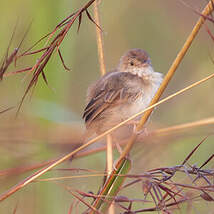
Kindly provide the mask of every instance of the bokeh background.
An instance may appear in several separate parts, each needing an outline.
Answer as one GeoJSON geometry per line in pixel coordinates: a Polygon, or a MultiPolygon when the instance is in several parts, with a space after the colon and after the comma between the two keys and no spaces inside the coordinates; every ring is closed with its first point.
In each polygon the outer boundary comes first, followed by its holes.
{"type": "MultiPolygon", "coordinates": [[[[70,72],[65,71],[57,55],[53,55],[45,70],[49,84],[48,88],[41,78],[34,91],[25,101],[16,120],[15,115],[17,108],[0,115],[0,170],[29,166],[56,158],[76,148],[81,142],[81,135],[84,130],[84,124],[81,117],[85,104],[85,96],[87,88],[91,83],[100,76],[97,53],[95,27],[84,14],[79,34],[77,31],[77,21],[72,27],[61,48],[66,65],[71,68],[70,72]]],[[[115,68],[121,55],[130,48],[143,48],[150,54],[154,68],[158,72],[166,73],[199,16],[191,9],[178,0],[150,1],[128,0],[109,0],[100,2],[100,13],[104,37],[105,58],[107,70],[115,68]]],[[[0,26],[0,57],[4,56],[16,22],[18,18],[17,30],[11,47],[12,51],[19,43],[29,23],[33,20],[31,29],[22,46],[21,51],[26,49],[47,33],[53,30],[59,22],[88,1],[66,0],[57,1],[47,0],[15,0],[11,1],[1,0],[0,26]]],[[[170,166],[180,164],[195,146],[207,135],[213,133],[214,125],[183,131],[169,136],[155,137],[149,138],[148,143],[136,145],[132,152],[133,173],[139,173],[149,169],[164,166],[170,166]]],[[[153,115],[149,126],[151,130],[213,117],[214,112],[213,108],[214,104],[213,94],[214,80],[209,81],[159,106],[153,115]]],[[[38,182],[29,185],[0,204],[0,213],[12,213],[16,205],[18,204],[16,213],[53,213],[67,213],[74,198],[62,187],[53,182],[38,182]]],[[[214,69],[212,61],[214,43],[203,26],[162,97],[166,96],[212,73],[214,69]]],[[[19,74],[4,78],[0,83],[0,111],[19,103],[29,82],[31,75],[19,74]]],[[[60,165],[59,168],[80,168],[100,170],[105,170],[105,153],[103,152],[60,165]]],[[[61,182],[79,190],[97,192],[99,186],[102,182],[102,177],[94,178],[71,179],[61,182]]],[[[214,152],[213,142],[214,138],[212,134],[191,160],[192,164],[201,164],[214,152]]],[[[20,172],[8,176],[2,175],[0,179],[0,191],[3,192],[29,174],[20,172]]],[[[11,66],[8,71],[9,72],[33,65],[40,54],[36,56],[29,56],[18,61],[17,67],[11,66]]],[[[187,4],[199,11],[205,6],[206,1],[196,0],[184,0],[187,4]]],[[[200,212],[211,210],[211,205],[204,201],[193,205],[200,212]]],[[[61,172],[54,170],[43,177],[52,177],[75,174],[74,172],[61,172]]],[[[124,193],[136,198],[143,194],[136,188],[132,192],[124,193]]],[[[208,23],[209,28],[213,32],[213,24],[208,23]]],[[[206,167],[213,167],[212,162],[206,167]]],[[[44,43],[37,47],[43,47],[44,43]]],[[[94,14],[91,7],[90,12],[94,14]]],[[[185,210],[185,205],[181,208],[185,210]]]]}

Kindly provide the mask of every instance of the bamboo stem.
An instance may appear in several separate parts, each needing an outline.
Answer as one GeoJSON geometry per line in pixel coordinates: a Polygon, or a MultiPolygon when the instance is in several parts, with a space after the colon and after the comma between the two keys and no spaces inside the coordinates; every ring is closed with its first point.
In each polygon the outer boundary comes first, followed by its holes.
{"type": "MultiPolygon", "coordinates": [[[[149,107],[143,111],[131,117],[127,120],[115,126],[109,130],[98,136],[89,141],[75,150],[64,156],[52,162],[47,166],[37,171],[17,184],[12,187],[7,191],[0,195],[0,201],[4,200],[19,190],[39,177],[56,166],[67,160],[71,158],[75,155],[82,150],[113,131],[121,126],[130,120],[147,111],[148,111],[142,118],[138,126],[140,130],[151,113],[154,107],[182,93],[187,90],[196,86],[196,83],[190,87],[188,87],[158,102],[157,102],[167,85],[169,81],[172,77],[174,73],[176,68],[177,68],[188,49],[199,30],[205,21],[205,17],[200,17],[193,30],[187,40],[184,46],[177,56],[171,67],[162,84],[156,95],[152,101],[149,107]]],[[[122,154],[120,158],[118,163],[120,163],[123,158],[128,154],[133,144],[135,139],[135,135],[133,135],[122,154]]],[[[208,16],[213,10],[212,4],[213,0],[208,3],[203,12],[202,15],[208,16]]],[[[213,77],[214,75],[210,75],[197,83],[197,85],[202,83],[213,77]]],[[[91,4],[94,1],[90,1],[91,4]]],[[[116,167],[119,165],[117,163],[116,167]]]]}
{"type": "MultiPolygon", "coordinates": [[[[158,91],[151,102],[150,105],[151,106],[158,102],[159,99],[163,93],[169,82],[173,76],[177,68],[180,64],[185,55],[199,31],[201,27],[204,23],[205,22],[205,18],[201,16],[195,25],[192,31],[186,40],[183,46],[177,55],[177,56],[171,66],[162,83],[158,91]]],[[[119,160],[121,160],[128,155],[137,137],[137,134],[133,134],[130,139],[122,154],[121,155],[119,160]]],[[[143,115],[136,129],[137,132],[141,130],[152,112],[154,108],[151,108],[143,115]]],[[[208,16],[213,10],[213,4],[214,0],[211,0],[206,6],[204,10],[202,11],[202,15],[208,16]]]]}
{"type": "MultiPolygon", "coordinates": [[[[98,52],[100,68],[101,75],[105,75],[106,71],[106,68],[104,58],[103,38],[103,37],[101,29],[96,26],[95,25],[96,31],[96,35],[98,52]]],[[[113,148],[111,135],[109,133],[106,138],[106,148],[107,146],[106,154],[107,172],[108,175],[110,175],[113,169],[113,148]]],[[[100,25],[101,27],[100,23],[99,11],[98,4],[98,0],[95,0],[94,5],[94,15],[95,21],[99,27],[100,25]]],[[[114,214],[114,207],[112,204],[109,209],[109,214],[114,214]]]]}
{"type": "MultiPolygon", "coordinates": [[[[106,73],[106,69],[104,57],[104,52],[103,41],[102,32],[100,28],[98,28],[95,24],[96,32],[97,45],[98,53],[99,63],[100,67],[101,75],[104,75],[106,73]]],[[[100,24],[99,12],[98,5],[98,0],[95,0],[93,7],[94,9],[94,17],[95,21],[98,26],[102,26],[100,24]]]]}
{"type": "MultiPolygon", "coordinates": [[[[4,200],[22,188],[36,179],[42,175],[56,166],[67,160],[71,158],[79,152],[86,148],[95,142],[123,125],[129,121],[140,115],[145,112],[169,100],[178,95],[183,93],[188,90],[208,80],[214,77],[214,73],[205,78],[171,95],[152,105],[146,109],[134,115],[125,121],[124,121],[119,124],[108,130],[102,134],[90,140],[73,151],[54,161],[49,164],[40,170],[37,171],[17,184],[12,187],[7,191],[4,193],[0,195],[0,202],[4,200]]],[[[120,162],[122,162],[121,159],[120,162]]]]}

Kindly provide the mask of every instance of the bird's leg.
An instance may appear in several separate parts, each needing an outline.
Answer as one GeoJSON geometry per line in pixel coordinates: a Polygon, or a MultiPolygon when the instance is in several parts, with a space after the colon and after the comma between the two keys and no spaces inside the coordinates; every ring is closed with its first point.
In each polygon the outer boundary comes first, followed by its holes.
{"type": "Polygon", "coordinates": [[[135,123],[133,130],[133,132],[137,135],[142,135],[143,137],[147,137],[149,134],[148,129],[145,127],[141,128],[143,129],[137,130],[137,128],[138,122],[137,125],[135,123]]]}
{"type": "Polygon", "coordinates": [[[147,128],[145,127],[138,131],[137,129],[138,123],[139,125],[140,120],[132,120],[128,122],[127,121],[127,125],[133,125],[133,132],[138,135],[144,134],[143,135],[143,137],[147,137],[149,134],[147,128]]]}
{"type": "Polygon", "coordinates": [[[119,153],[121,155],[123,151],[119,143],[117,142],[115,142],[115,147],[116,145],[117,150],[119,153]]]}
{"type": "MultiPolygon", "coordinates": [[[[119,152],[120,156],[121,155],[123,151],[119,143],[116,141],[115,144],[116,147],[118,152],[119,152]]],[[[114,161],[113,165],[113,169],[116,170],[116,167],[115,167],[118,160],[114,161]]]]}
{"type": "Polygon", "coordinates": [[[131,120],[126,123],[128,125],[132,125],[137,126],[138,125],[140,120],[131,120]]]}

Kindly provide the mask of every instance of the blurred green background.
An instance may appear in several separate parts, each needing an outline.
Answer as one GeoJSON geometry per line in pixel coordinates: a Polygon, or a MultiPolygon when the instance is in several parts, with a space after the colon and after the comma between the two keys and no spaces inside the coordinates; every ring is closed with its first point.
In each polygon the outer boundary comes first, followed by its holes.
{"type": "MultiPolygon", "coordinates": [[[[91,83],[100,76],[97,53],[95,27],[84,13],[79,33],[77,33],[77,21],[72,27],[62,44],[61,49],[66,65],[71,68],[71,72],[65,71],[57,55],[53,55],[45,70],[49,84],[48,88],[42,79],[40,79],[32,95],[27,97],[21,109],[19,116],[15,119],[15,110],[0,115],[0,170],[29,165],[46,161],[57,157],[70,151],[78,145],[84,126],[81,116],[85,105],[85,96],[87,88],[91,83]]],[[[107,70],[111,70],[116,66],[121,55],[130,48],[141,48],[146,50],[150,55],[155,70],[165,74],[199,16],[179,1],[166,0],[162,1],[116,0],[118,1],[109,0],[100,2],[100,13],[104,37],[105,58],[107,70]]],[[[0,18],[0,57],[4,56],[17,19],[19,20],[15,37],[11,46],[11,50],[17,47],[29,23],[33,20],[31,29],[21,48],[21,52],[33,44],[44,35],[52,30],[63,19],[88,1],[66,0],[57,1],[45,0],[18,0],[8,1],[2,0],[0,18]]],[[[213,132],[214,126],[208,126],[196,130],[179,133],[168,138],[161,138],[149,139],[156,144],[137,145],[132,152],[133,167],[132,172],[139,173],[152,168],[180,164],[194,147],[206,136],[213,132]]],[[[214,104],[213,94],[214,80],[209,81],[159,106],[154,113],[150,123],[152,128],[157,128],[170,126],[212,117],[214,112],[213,108],[214,104]]],[[[17,213],[68,213],[69,207],[73,200],[72,195],[54,182],[37,182],[29,185],[25,188],[0,204],[0,213],[12,213],[17,203],[18,205],[17,213]]],[[[164,97],[212,73],[214,67],[210,56],[214,56],[213,47],[213,42],[203,27],[178,69],[163,96],[164,97]]],[[[23,95],[31,76],[24,74],[20,74],[4,78],[0,83],[0,111],[8,107],[17,105],[23,95]]],[[[60,168],[66,167],[105,170],[105,152],[62,164],[60,168]]],[[[91,191],[96,192],[102,181],[102,177],[94,178],[66,180],[66,184],[86,192],[91,191]]],[[[214,137],[210,136],[198,152],[192,159],[192,163],[201,164],[213,153],[214,148],[213,143],[214,137]]],[[[1,176],[0,187],[1,193],[30,173],[20,173],[17,175],[1,176]]],[[[29,56],[18,61],[17,67],[11,66],[8,72],[31,66],[41,54],[35,56],[29,56]]],[[[195,0],[184,1],[201,12],[207,1],[195,0]]],[[[42,177],[69,175],[74,173],[53,171],[42,177]]],[[[137,189],[132,192],[126,193],[136,198],[143,194],[137,189]]],[[[201,212],[211,207],[210,205],[200,206],[196,203],[195,208],[200,207],[201,212]]],[[[209,28],[213,32],[213,25],[209,23],[209,28]]],[[[91,6],[90,13],[94,14],[91,6]]],[[[37,47],[43,47],[44,43],[37,47]]]]}

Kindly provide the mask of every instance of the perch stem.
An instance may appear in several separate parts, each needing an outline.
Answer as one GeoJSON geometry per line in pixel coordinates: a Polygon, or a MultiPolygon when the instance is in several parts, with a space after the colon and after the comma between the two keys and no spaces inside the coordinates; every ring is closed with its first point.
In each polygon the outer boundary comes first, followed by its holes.
{"type": "MultiPolygon", "coordinates": [[[[205,16],[208,16],[213,10],[213,4],[214,0],[211,0],[206,6],[202,12],[203,17],[202,15],[195,25],[192,31],[186,40],[183,46],[177,55],[163,81],[159,89],[150,104],[150,106],[154,104],[158,101],[174,74],[192,43],[206,19],[205,19],[204,15],[205,16]]],[[[121,155],[119,160],[121,160],[128,155],[137,137],[137,134],[133,134],[130,139],[122,154],[121,155]]],[[[139,131],[141,130],[152,112],[154,108],[152,108],[145,112],[136,128],[138,132],[139,131]]]]}

